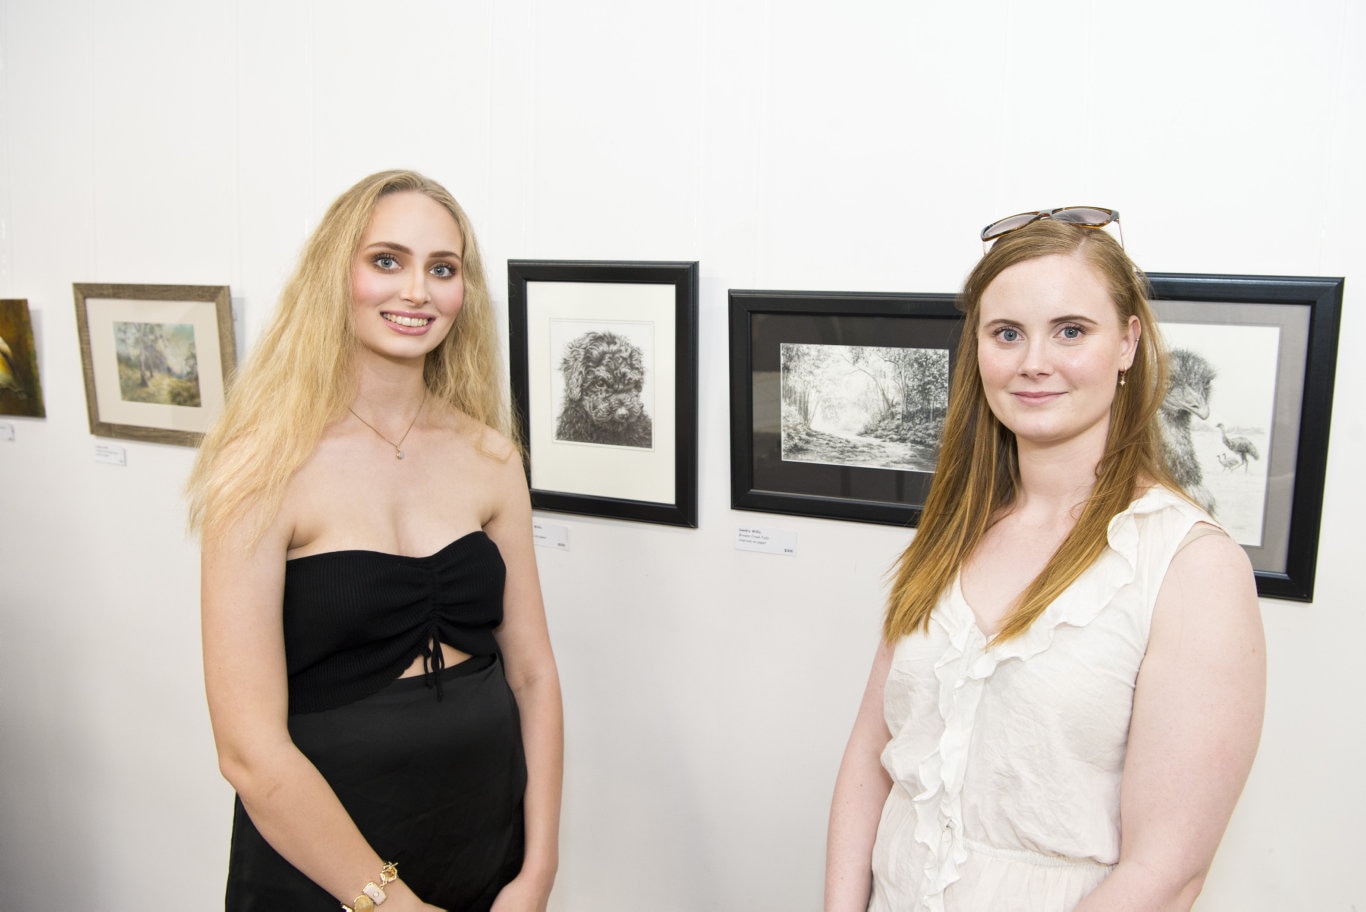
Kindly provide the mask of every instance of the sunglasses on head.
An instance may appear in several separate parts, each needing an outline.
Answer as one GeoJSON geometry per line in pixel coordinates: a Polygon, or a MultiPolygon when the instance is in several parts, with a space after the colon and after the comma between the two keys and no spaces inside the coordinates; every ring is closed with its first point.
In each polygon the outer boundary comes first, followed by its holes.
{"type": "Polygon", "coordinates": [[[984,247],[991,242],[1005,235],[1042,219],[1051,219],[1089,228],[1103,228],[1113,222],[1119,228],[1121,246],[1123,246],[1123,237],[1119,211],[1097,207],[1071,206],[1033,212],[1021,213],[997,220],[982,229],[981,237],[984,247]]]}

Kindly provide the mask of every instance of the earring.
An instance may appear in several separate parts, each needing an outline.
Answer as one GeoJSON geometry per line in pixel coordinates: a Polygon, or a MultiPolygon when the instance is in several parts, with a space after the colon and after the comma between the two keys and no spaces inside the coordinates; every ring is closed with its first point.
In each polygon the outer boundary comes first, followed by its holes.
{"type": "Polygon", "coordinates": [[[1119,372],[1118,386],[1122,386],[1126,385],[1126,370],[1122,368],[1119,372]]]}

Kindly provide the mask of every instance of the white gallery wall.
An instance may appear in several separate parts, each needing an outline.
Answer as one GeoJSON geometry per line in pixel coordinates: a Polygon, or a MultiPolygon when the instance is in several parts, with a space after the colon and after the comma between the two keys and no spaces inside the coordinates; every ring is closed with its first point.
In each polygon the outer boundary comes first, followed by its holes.
{"type": "Polygon", "coordinates": [[[954,292],[981,252],[975,232],[994,216],[1078,202],[1120,208],[1129,251],[1150,271],[1347,276],[1314,603],[1263,600],[1271,676],[1262,751],[1198,908],[1211,912],[1366,909],[1366,809],[1362,549],[1365,360],[1354,350],[1366,331],[1366,8],[1354,0],[1117,3],[1070,0],[931,2],[430,0],[379,4],[342,0],[0,0],[0,296],[30,302],[48,417],[4,418],[16,439],[0,442],[0,912],[219,908],[233,796],[217,773],[199,671],[197,544],[186,535],[181,492],[192,450],[123,440],[127,466],[98,465],[88,427],[71,283],[229,284],[241,351],[251,349],[305,237],[329,201],[360,176],[387,167],[415,167],[446,183],[474,219],[501,309],[509,258],[700,260],[699,529],[691,530],[542,513],[569,531],[569,551],[537,550],[567,705],[566,804],[555,912],[817,911],[831,783],[875,645],[887,569],[911,533],[895,528],[730,510],[726,297],[728,288],[954,292]],[[797,533],[797,554],[789,558],[734,550],[738,523],[797,533]]]}

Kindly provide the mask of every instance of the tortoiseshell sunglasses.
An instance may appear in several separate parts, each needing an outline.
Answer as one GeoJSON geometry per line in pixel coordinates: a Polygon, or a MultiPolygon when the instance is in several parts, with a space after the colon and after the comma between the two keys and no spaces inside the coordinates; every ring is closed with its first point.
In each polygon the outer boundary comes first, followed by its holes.
{"type": "Polygon", "coordinates": [[[1111,209],[1081,206],[1071,206],[1033,212],[1021,213],[997,220],[982,229],[981,238],[985,249],[989,243],[1005,235],[1042,219],[1052,219],[1083,227],[1096,228],[1103,228],[1112,223],[1116,224],[1120,234],[1120,242],[1123,247],[1123,235],[1119,211],[1111,209]]]}

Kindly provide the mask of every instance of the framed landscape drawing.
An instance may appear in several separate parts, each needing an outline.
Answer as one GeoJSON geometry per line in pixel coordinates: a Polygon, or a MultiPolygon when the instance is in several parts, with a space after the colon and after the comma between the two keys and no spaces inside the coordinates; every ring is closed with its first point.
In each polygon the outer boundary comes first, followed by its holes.
{"type": "Polygon", "coordinates": [[[514,404],[526,448],[532,504],[537,509],[692,527],[697,525],[697,348],[698,266],[697,262],[625,262],[509,260],[510,367],[514,404]]]}
{"type": "Polygon", "coordinates": [[[226,381],[236,362],[229,287],[225,286],[78,284],[73,285],[91,434],[100,436],[195,446],[216,419],[224,406],[226,381]]]}
{"type": "Polygon", "coordinates": [[[947,400],[952,357],[963,322],[951,295],[805,292],[732,290],[729,296],[732,508],[909,526],[916,525],[934,470],[947,400]]]}
{"type": "Polygon", "coordinates": [[[0,300],[0,415],[28,417],[45,417],[45,409],[39,374],[35,343],[27,301],[23,299],[0,300]]]}
{"type": "Polygon", "coordinates": [[[1161,417],[1165,449],[1177,480],[1221,522],[1250,555],[1261,596],[1312,601],[1339,328],[1344,282],[1339,278],[1242,276],[1151,273],[1153,306],[1171,356],[1171,383],[1161,417]]]}

